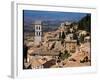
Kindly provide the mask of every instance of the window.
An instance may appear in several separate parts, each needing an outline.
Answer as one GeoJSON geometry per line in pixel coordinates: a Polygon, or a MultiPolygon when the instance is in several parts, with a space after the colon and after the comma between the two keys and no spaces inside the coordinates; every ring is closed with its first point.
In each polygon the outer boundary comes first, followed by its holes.
{"type": "Polygon", "coordinates": [[[37,36],[41,36],[41,32],[36,32],[35,36],[36,35],[37,36]]]}
{"type": "Polygon", "coordinates": [[[38,29],[39,31],[40,29],[40,25],[38,29]]]}
{"type": "Polygon", "coordinates": [[[40,37],[40,33],[39,31],[39,35],[40,37]]]}
{"type": "Polygon", "coordinates": [[[36,30],[38,30],[38,26],[36,26],[36,30]]]}
{"type": "Polygon", "coordinates": [[[38,32],[36,32],[36,36],[38,36],[38,32]]]}

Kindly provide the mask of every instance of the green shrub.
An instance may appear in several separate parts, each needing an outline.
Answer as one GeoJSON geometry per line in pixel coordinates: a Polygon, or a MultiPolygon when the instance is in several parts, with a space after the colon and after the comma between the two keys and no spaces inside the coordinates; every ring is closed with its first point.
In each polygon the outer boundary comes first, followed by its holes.
{"type": "Polygon", "coordinates": [[[72,55],[69,53],[68,52],[66,49],[63,53],[61,51],[60,53],[60,57],[59,55],[60,59],[64,60],[65,59],[66,59],[72,55]]]}

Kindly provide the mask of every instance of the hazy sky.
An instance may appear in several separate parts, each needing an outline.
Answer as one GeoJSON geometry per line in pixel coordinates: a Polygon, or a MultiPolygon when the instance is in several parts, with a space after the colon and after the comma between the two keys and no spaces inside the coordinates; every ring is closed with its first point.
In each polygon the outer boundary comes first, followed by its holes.
{"type": "Polygon", "coordinates": [[[87,13],[82,13],[68,12],[62,12],[48,11],[39,11],[29,10],[25,10],[23,11],[24,17],[24,21],[26,22],[27,21],[28,22],[36,20],[64,20],[73,21],[77,21],[81,19],[82,17],[86,16],[87,13]]]}

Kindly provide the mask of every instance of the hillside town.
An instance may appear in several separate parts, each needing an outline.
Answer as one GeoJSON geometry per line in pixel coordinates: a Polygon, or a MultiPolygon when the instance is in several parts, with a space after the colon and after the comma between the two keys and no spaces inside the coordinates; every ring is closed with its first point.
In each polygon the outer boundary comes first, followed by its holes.
{"type": "Polygon", "coordinates": [[[60,26],[55,30],[44,32],[42,30],[43,28],[42,21],[35,21],[34,23],[35,31],[29,34],[24,35],[24,41],[23,64],[23,69],[34,69],[51,68],[59,68],[76,67],[87,66],[91,66],[91,54],[90,50],[91,42],[91,35],[89,31],[79,29],[78,24],[73,22],[69,22],[67,21],[60,23],[60,26]]]}

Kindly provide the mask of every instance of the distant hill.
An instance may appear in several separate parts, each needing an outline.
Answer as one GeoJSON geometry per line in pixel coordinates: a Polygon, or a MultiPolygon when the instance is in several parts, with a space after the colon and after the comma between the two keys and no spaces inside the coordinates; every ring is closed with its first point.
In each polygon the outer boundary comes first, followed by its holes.
{"type": "MultiPolygon", "coordinates": [[[[61,23],[65,21],[42,21],[42,31],[45,32],[57,30],[61,23]]],[[[34,22],[32,23],[24,23],[24,32],[34,32],[35,31],[34,26],[34,22]]]]}
{"type": "Polygon", "coordinates": [[[88,31],[89,33],[91,29],[91,14],[87,14],[86,16],[81,19],[78,23],[79,25],[79,29],[88,31]]]}

